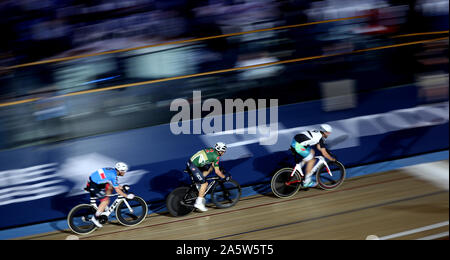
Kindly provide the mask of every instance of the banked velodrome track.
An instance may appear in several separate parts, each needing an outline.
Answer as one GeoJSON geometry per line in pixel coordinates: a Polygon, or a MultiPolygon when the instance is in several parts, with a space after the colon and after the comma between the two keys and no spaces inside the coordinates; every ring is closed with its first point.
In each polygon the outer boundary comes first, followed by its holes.
{"type": "Polygon", "coordinates": [[[15,239],[50,240],[79,239],[84,240],[182,240],[276,240],[280,239],[299,240],[307,239],[354,240],[363,240],[368,238],[409,240],[418,239],[448,239],[449,202],[448,183],[449,164],[447,160],[415,165],[388,171],[382,171],[349,179],[339,188],[333,191],[326,191],[313,188],[306,191],[301,191],[294,197],[287,199],[279,199],[269,193],[243,197],[235,207],[227,209],[217,209],[211,205],[206,213],[195,212],[180,218],[171,217],[167,212],[151,213],[141,225],[133,227],[125,227],[113,222],[106,224],[103,228],[85,236],[76,236],[68,230],[62,230],[21,237],[15,239]]]}

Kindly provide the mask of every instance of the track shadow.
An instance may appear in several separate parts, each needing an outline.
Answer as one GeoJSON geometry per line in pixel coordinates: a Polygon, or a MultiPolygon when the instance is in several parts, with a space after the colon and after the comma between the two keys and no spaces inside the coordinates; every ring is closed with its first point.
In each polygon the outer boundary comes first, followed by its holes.
{"type": "Polygon", "coordinates": [[[285,150],[287,151],[282,151],[271,154],[254,159],[253,164],[254,170],[263,173],[265,177],[262,180],[262,182],[251,186],[252,190],[259,194],[265,196],[276,197],[272,193],[270,186],[270,182],[273,175],[280,169],[286,167],[291,167],[295,164],[295,160],[292,154],[289,150],[285,150]]]}

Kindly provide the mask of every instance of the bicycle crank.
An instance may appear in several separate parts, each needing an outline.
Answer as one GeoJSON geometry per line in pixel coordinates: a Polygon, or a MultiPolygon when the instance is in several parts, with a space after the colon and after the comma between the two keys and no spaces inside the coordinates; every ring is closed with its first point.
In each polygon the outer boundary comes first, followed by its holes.
{"type": "Polygon", "coordinates": [[[180,204],[187,207],[193,207],[193,204],[187,203],[184,201],[180,201],[180,204]]]}
{"type": "Polygon", "coordinates": [[[104,215],[100,215],[102,216],[98,216],[100,217],[98,218],[100,223],[103,224],[104,224],[108,221],[108,217],[104,215]]]}

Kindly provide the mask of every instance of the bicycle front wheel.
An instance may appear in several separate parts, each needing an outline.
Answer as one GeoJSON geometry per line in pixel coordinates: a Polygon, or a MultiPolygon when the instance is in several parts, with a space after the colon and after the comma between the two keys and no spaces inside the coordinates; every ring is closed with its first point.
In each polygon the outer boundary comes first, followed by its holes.
{"type": "Polygon", "coordinates": [[[74,207],[69,213],[67,219],[69,228],[76,234],[84,235],[88,234],[92,232],[97,228],[93,222],[91,222],[91,218],[95,215],[96,209],[94,206],[87,204],[81,204],[74,207]]]}
{"type": "Polygon", "coordinates": [[[317,182],[319,187],[325,190],[331,190],[335,189],[341,185],[345,179],[346,173],[345,167],[339,162],[337,161],[331,161],[327,163],[329,167],[330,172],[328,172],[327,168],[324,164],[318,169],[317,174],[317,182]]]}
{"type": "Polygon", "coordinates": [[[228,208],[234,206],[239,200],[241,196],[241,188],[238,182],[234,180],[229,181],[225,182],[220,181],[216,182],[213,187],[211,193],[211,201],[219,208],[228,208]]]}
{"type": "Polygon", "coordinates": [[[148,211],[148,207],[146,203],[142,198],[136,196],[132,199],[125,199],[120,202],[116,209],[116,217],[119,222],[123,225],[128,226],[132,226],[140,224],[144,220],[147,215],[148,211]]]}
{"type": "Polygon", "coordinates": [[[291,175],[294,169],[292,168],[282,168],[276,172],[272,178],[271,183],[271,188],[274,195],[280,198],[288,198],[293,196],[297,193],[301,186],[301,182],[302,180],[300,174],[296,171],[292,177],[291,175]]]}

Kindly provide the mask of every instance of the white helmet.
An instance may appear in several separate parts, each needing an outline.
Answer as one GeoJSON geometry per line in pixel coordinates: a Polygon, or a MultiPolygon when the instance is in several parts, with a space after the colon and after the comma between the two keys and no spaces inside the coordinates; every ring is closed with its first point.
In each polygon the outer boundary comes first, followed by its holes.
{"type": "Polygon", "coordinates": [[[128,165],[123,162],[117,162],[115,165],[115,169],[121,172],[127,172],[128,170],[128,165]]]}
{"type": "Polygon", "coordinates": [[[330,125],[326,124],[321,124],[320,127],[320,131],[324,132],[328,132],[331,133],[333,129],[332,128],[330,125]]]}
{"type": "Polygon", "coordinates": [[[225,152],[227,148],[226,144],[222,142],[217,142],[219,143],[216,143],[214,147],[216,151],[221,152],[225,152]]]}

